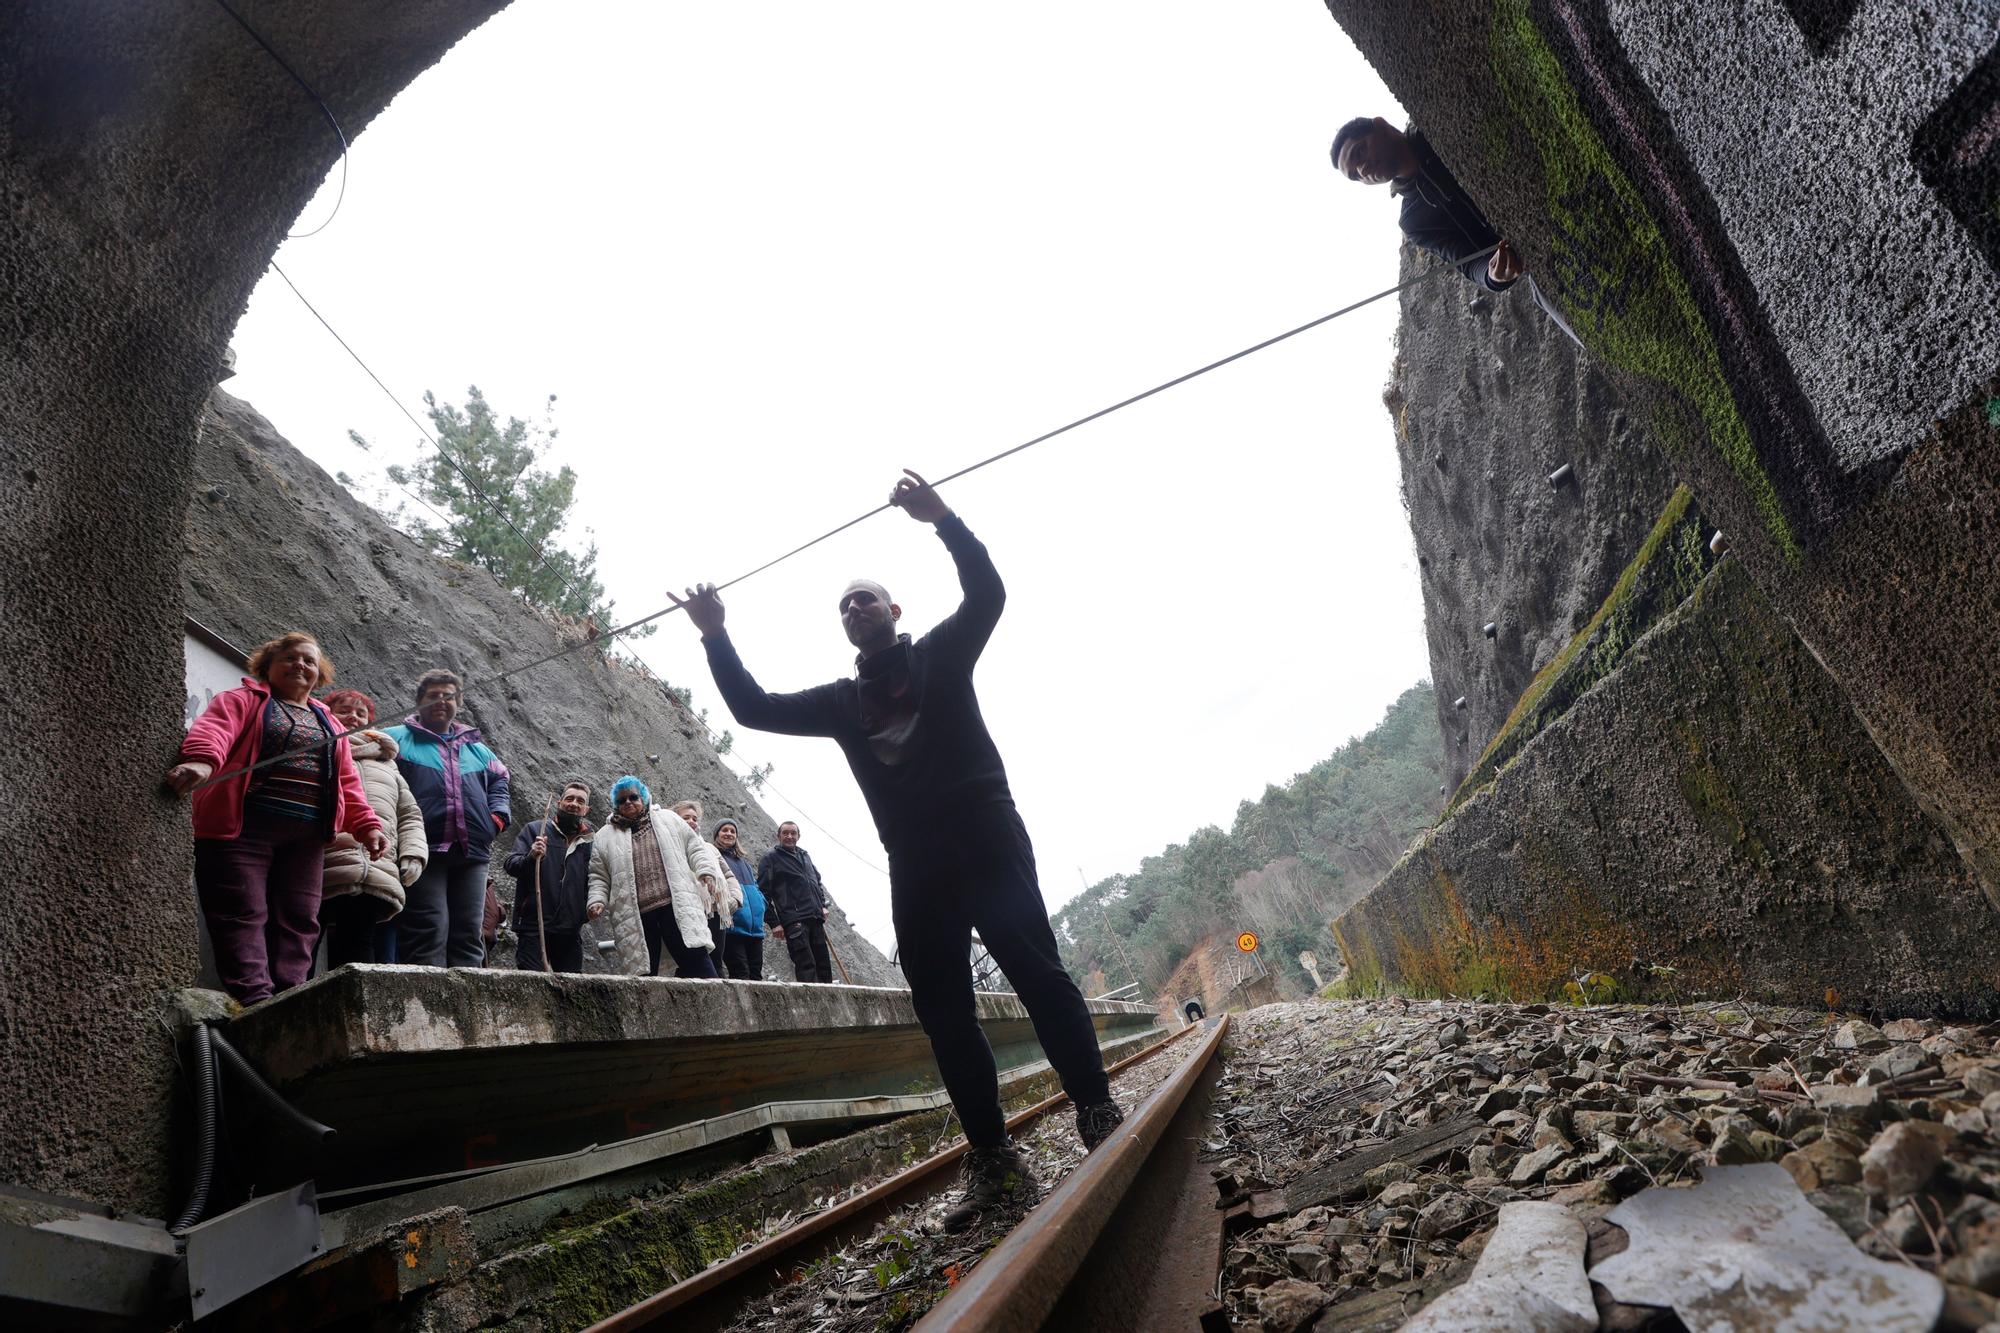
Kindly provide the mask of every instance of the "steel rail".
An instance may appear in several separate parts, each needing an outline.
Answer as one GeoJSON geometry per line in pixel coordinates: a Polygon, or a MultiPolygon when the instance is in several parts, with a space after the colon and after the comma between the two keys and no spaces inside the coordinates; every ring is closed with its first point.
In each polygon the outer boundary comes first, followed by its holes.
{"type": "MultiPolygon", "coordinates": [[[[671,1326],[678,1333],[723,1326],[737,1315],[751,1288],[775,1286],[784,1281],[791,1269],[785,1263],[815,1241],[827,1249],[893,1210],[905,1197],[942,1184],[939,1177],[964,1156],[968,1146],[963,1141],[895,1174],[855,1196],[588,1327],[585,1333],[632,1333],[671,1326]]],[[[1015,1114],[1006,1121],[1010,1134],[1068,1103],[1067,1095],[1060,1092],[1015,1114]]],[[[1155,1056],[1197,1028],[1189,1026],[1107,1067],[1109,1076],[1155,1056]]]]}
{"type": "Polygon", "coordinates": [[[918,1322],[913,1333],[1031,1333],[1042,1328],[1084,1268],[1085,1261],[1157,1149],[1191,1092],[1202,1082],[1229,1026],[1226,1014],[1209,1029],[1200,1044],[1122,1127],[1061,1182],[1051,1195],[983,1259],[918,1322]]]}

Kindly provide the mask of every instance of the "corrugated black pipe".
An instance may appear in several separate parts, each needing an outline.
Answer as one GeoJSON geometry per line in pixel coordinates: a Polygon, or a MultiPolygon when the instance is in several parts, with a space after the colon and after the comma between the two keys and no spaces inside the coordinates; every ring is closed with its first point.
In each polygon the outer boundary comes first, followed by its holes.
{"type": "Polygon", "coordinates": [[[330,1142],[337,1134],[334,1129],[305,1115],[275,1092],[219,1031],[212,1034],[213,1043],[223,1065],[236,1073],[269,1107],[322,1145],[330,1142]]]}
{"type": "Polygon", "coordinates": [[[199,1222],[206,1211],[213,1179],[217,1150],[217,1109],[218,1073],[210,1029],[205,1024],[196,1026],[191,1038],[194,1057],[193,1078],[197,1110],[196,1162],[187,1205],[169,1230],[179,1232],[199,1222]]]}

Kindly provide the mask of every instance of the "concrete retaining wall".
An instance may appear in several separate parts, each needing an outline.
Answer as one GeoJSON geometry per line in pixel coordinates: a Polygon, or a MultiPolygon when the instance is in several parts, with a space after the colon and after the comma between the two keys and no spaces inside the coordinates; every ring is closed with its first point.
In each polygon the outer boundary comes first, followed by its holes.
{"type": "MultiPolygon", "coordinates": [[[[244,301],[282,236],[341,152],[317,104],[217,5],[78,5],[62,0],[16,0],[0,23],[0,340],[9,352],[0,362],[0,543],[9,553],[0,573],[0,835],[15,861],[0,929],[0,1179],[160,1214],[171,1206],[166,1132],[174,1065],[159,1013],[164,992],[193,978],[195,954],[188,813],[157,786],[178,747],[183,683],[179,574],[195,424],[244,301]],[[117,836],[78,837],[75,811],[115,809],[117,836]]],[[[397,92],[498,6],[498,0],[357,0],[337,6],[262,5],[253,14],[263,33],[316,87],[352,139],[397,92]]]]}
{"type": "MultiPolygon", "coordinates": [[[[865,1098],[936,1090],[936,1067],[907,991],[864,987],[533,974],[513,971],[357,966],[344,968],[242,1013],[225,1028],[229,1040],[297,1106],[340,1132],[333,1156],[315,1173],[323,1188],[533,1158],[619,1140],[772,1101],[865,1098]]],[[[1010,993],[979,993],[979,1020],[1003,1070],[1044,1058],[1024,1005],[1010,993]]],[[[1151,1006],[1088,1000],[1101,1043],[1160,1027],[1151,1006]]]]}
{"type": "Polygon", "coordinates": [[[1736,994],[1817,1006],[1832,987],[1843,1005],[1901,1012],[2000,1014],[2000,924],[1943,831],[1922,813],[1833,681],[1774,612],[1740,565],[1727,560],[1708,575],[1693,596],[1630,650],[1618,668],[1546,726],[1498,775],[1415,847],[1335,928],[1354,982],[1436,993],[1560,998],[1568,981],[1592,970],[1612,975],[1625,995],[1736,994]]]}

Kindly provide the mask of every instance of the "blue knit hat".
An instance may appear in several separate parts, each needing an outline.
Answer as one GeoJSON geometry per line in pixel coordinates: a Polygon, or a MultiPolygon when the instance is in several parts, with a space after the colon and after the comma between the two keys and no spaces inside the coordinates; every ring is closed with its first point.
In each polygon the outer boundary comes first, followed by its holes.
{"type": "Polygon", "coordinates": [[[620,791],[629,788],[637,788],[644,803],[649,809],[653,804],[649,788],[637,776],[627,775],[617,780],[613,785],[610,798],[613,810],[617,808],[620,791]]]}

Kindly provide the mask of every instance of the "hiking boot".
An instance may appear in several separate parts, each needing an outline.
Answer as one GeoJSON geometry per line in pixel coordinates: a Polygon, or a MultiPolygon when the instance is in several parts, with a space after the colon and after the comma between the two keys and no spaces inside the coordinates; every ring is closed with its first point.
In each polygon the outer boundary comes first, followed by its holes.
{"type": "Polygon", "coordinates": [[[1124,1120],[1124,1114],[1116,1102],[1108,1100],[1081,1106],[1076,1109],[1076,1125],[1078,1134],[1087,1152],[1094,1152],[1124,1120]]]}
{"type": "Polygon", "coordinates": [[[961,1232],[990,1213],[1032,1204],[1039,1194],[1027,1162],[1010,1142],[998,1148],[972,1149],[965,1156],[962,1170],[963,1194],[959,1202],[942,1216],[941,1225],[946,1232],[961,1232]]]}

